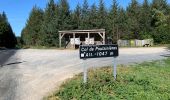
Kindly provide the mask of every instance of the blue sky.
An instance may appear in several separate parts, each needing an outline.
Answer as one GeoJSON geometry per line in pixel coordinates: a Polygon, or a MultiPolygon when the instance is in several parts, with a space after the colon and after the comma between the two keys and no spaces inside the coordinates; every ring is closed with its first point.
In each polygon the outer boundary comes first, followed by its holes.
{"type": "MultiPolygon", "coordinates": [[[[14,32],[15,32],[16,36],[20,36],[21,32],[21,31],[25,25],[26,22],[29,16],[29,14],[33,6],[36,5],[39,7],[43,9],[45,8],[47,3],[48,3],[48,0],[0,0],[0,13],[4,12],[3,11],[7,14],[8,20],[10,23],[12,27],[14,32]]],[[[75,8],[77,4],[77,3],[82,4],[83,2],[83,0],[68,0],[70,7],[71,10],[75,8]]],[[[129,4],[131,0],[118,0],[118,4],[123,7],[125,7],[129,4]]],[[[104,0],[105,4],[107,8],[112,4],[112,0],[104,0]]],[[[96,3],[98,5],[99,0],[88,0],[89,5],[94,4],[92,3],[96,3]]],[[[141,3],[142,3],[143,0],[137,0],[141,3]]],[[[55,0],[56,2],[58,1],[56,0],[55,0]]],[[[170,0],[167,1],[170,2],[170,0]]]]}

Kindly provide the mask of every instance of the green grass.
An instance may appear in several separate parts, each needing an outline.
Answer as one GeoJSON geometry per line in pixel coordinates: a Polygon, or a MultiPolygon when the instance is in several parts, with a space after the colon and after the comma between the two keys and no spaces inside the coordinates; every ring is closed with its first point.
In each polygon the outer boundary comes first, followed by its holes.
{"type": "Polygon", "coordinates": [[[50,100],[170,100],[170,58],[168,58],[168,59],[160,61],[146,62],[139,64],[129,66],[121,65],[118,67],[118,71],[117,80],[115,81],[112,75],[112,68],[109,67],[97,69],[92,69],[88,71],[88,82],[87,84],[83,84],[82,75],[82,73],[77,75],[73,78],[68,80],[61,86],[59,90],[54,93],[50,96],[45,99],[50,100]]]}

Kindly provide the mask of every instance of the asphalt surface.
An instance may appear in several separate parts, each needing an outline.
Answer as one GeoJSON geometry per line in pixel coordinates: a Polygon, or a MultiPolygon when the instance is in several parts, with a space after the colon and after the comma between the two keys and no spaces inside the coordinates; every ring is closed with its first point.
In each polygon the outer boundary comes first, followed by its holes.
{"type": "MultiPolygon", "coordinates": [[[[40,100],[54,90],[60,86],[62,82],[68,78],[70,78],[74,75],[78,73],[83,71],[83,61],[79,59],[79,52],[75,50],[42,50],[30,49],[26,49],[24,50],[0,50],[0,66],[1,64],[0,71],[0,100],[40,100]]],[[[154,48],[121,48],[120,51],[120,56],[116,59],[119,65],[120,64],[128,64],[139,63],[145,61],[149,61],[163,59],[165,55],[169,54],[169,52],[166,48],[160,47],[156,47],[154,48]]],[[[95,59],[89,59],[85,61],[84,60],[85,64],[89,68],[95,67],[99,67],[113,65],[113,58],[97,58],[95,59]]]]}

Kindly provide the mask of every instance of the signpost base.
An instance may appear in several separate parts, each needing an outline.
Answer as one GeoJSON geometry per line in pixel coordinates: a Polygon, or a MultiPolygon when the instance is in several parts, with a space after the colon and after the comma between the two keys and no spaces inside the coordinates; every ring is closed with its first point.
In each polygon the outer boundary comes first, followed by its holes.
{"type": "Polygon", "coordinates": [[[113,68],[113,72],[114,80],[116,80],[117,73],[115,72],[117,72],[117,68],[116,57],[114,57],[113,62],[114,63],[113,66],[114,64],[113,68]]]}
{"type": "Polygon", "coordinates": [[[83,82],[86,83],[87,83],[87,68],[86,63],[86,59],[83,59],[83,82]]]}

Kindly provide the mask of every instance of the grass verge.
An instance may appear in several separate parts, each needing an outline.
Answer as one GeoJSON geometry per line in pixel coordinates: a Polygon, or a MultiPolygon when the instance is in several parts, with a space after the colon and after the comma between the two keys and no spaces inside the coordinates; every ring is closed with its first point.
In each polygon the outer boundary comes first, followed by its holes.
{"type": "Polygon", "coordinates": [[[52,95],[44,99],[51,100],[121,100],[119,99],[128,100],[170,100],[170,58],[168,58],[168,59],[160,61],[146,62],[139,64],[133,65],[128,67],[123,65],[118,67],[118,72],[117,79],[115,82],[112,75],[112,68],[109,67],[97,69],[92,69],[88,71],[88,82],[87,84],[83,84],[82,75],[82,73],[77,75],[73,78],[68,80],[52,95]]]}

